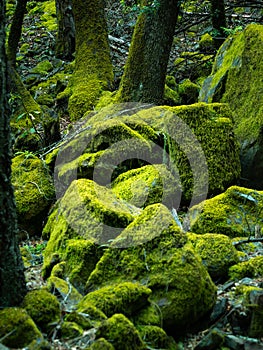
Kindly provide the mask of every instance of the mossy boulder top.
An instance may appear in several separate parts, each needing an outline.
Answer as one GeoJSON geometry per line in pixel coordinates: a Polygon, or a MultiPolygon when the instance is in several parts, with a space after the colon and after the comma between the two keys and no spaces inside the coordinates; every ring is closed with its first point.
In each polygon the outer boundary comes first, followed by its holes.
{"type": "MultiPolygon", "coordinates": [[[[72,180],[78,178],[87,178],[92,179],[101,185],[108,185],[120,175],[128,171],[150,164],[164,164],[177,180],[182,188],[182,199],[185,204],[189,204],[194,196],[193,204],[205,198],[207,194],[212,195],[222,192],[230,185],[235,184],[240,175],[239,148],[233,132],[232,113],[227,105],[217,103],[211,104],[197,103],[192,105],[172,107],[162,106],[147,108],[145,106],[130,108],[120,105],[108,107],[92,115],[87,115],[87,120],[83,120],[78,131],[73,131],[69,142],[63,144],[58,155],[56,167],[58,190],[62,196],[72,180]]],[[[143,170],[140,176],[143,177],[143,170]]]]}
{"type": "Polygon", "coordinates": [[[244,31],[228,38],[218,51],[213,68],[212,73],[205,81],[200,92],[199,100],[209,102],[227,102],[234,113],[234,131],[241,144],[242,177],[246,179],[245,186],[261,189],[263,188],[262,171],[263,171],[262,146],[263,104],[263,97],[262,82],[263,70],[262,61],[263,55],[262,51],[263,41],[263,25],[251,24],[246,27],[244,31]]]}
{"type": "Polygon", "coordinates": [[[55,194],[52,178],[47,167],[43,161],[33,155],[27,155],[26,153],[15,157],[12,161],[12,183],[14,187],[14,191],[17,208],[19,224],[21,231],[25,230],[27,233],[35,235],[41,234],[42,228],[42,223],[50,207],[54,200],[55,194]]]}
{"type": "Polygon", "coordinates": [[[236,186],[231,186],[226,192],[205,201],[191,208],[189,213],[190,215],[190,223],[191,231],[198,233],[219,233],[224,234],[230,237],[241,237],[253,235],[257,232],[262,232],[263,224],[262,214],[263,208],[263,192],[236,186]]]}

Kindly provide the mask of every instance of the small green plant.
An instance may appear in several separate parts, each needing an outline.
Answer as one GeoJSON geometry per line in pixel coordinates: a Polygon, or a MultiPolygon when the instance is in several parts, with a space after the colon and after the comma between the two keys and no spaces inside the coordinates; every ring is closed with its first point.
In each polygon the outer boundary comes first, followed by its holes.
{"type": "Polygon", "coordinates": [[[33,254],[37,255],[42,254],[42,253],[45,248],[47,244],[47,242],[43,241],[39,241],[41,242],[31,242],[31,243],[24,246],[31,254],[33,254]]]}

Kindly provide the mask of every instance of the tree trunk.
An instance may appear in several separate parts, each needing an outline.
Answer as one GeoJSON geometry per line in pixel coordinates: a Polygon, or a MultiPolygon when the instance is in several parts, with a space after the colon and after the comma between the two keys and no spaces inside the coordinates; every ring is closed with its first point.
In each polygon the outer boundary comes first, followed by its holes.
{"type": "Polygon", "coordinates": [[[223,28],[226,28],[227,24],[226,23],[225,9],[224,0],[210,0],[211,2],[211,17],[213,29],[214,29],[216,34],[213,36],[215,48],[217,49],[221,46],[224,41],[226,37],[223,28]]]}
{"type": "Polygon", "coordinates": [[[71,61],[73,58],[73,54],[75,51],[75,26],[72,7],[72,0],[56,0],[56,9],[58,26],[58,30],[56,42],[56,56],[63,59],[71,61]]]}
{"type": "Polygon", "coordinates": [[[9,115],[7,105],[7,67],[5,51],[5,0],[0,0],[0,307],[18,305],[22,300],[26,293],[26,287],[23,264],[18,244],[17,235],[17,228],[16,211],[14,199],[14,195],[10,179],[11,175],[10,137],[9,115]]]}
{"type": "Polygon", "coordinates": [[[128,56],[120,86],[118,97],[119,101],[127,102],[132,101],[150,102],[158,104],[162,103],[165,84],[165,80],[168,61],[174,34],[175,26],[177,21],[179,6],[179,1],[175,0],[161,0],[157,3],[155,8],[147,7],[147,0],[143,0],[143,6],[142,11],[136,23],[128,56]]]}
{"type": "Polygon", "coordinates": [[[17,0],[17,2],[14,14],[12,21],[9,35],[8,40],[7,54],[9,63],[15,67],[16,63],[16,55],[19,41],[21,36],[23,19],[26,11],[27,0],[17,0]]]}
{"type": "Polygon", "coordinates": [[[79,119],[86,112],[93,109],[99,98],[102,90],[108,90],[112,88],[113,80],[113,70],[111,61],[106,20],[104,9],[104,0],[73,0],[73,10],[75,22],[76,34],[76,61],[74,74],[69,87],[71,94],[69,101],[69,110],[71,119],[79,119]]]}

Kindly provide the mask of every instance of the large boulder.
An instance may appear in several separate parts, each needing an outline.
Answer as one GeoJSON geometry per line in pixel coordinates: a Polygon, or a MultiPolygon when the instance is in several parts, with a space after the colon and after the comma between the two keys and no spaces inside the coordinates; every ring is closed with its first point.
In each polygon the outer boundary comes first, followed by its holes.
{"type": "Polygon", "coordinates": [[[49,209],[54,199],[55,193],[52,178],[47,167],[44,162],[32,154],[24,153],[12,159],[12,183],[14,187],[14,191],[17,208],[19,228],[21,236],[25,236],[24,233],[35,236],[40,235],[43,228],[43,221],[46,217],[49,209]]]}
{"type": "Polygon", "coordinates": [[[78,290],[82,291],[83,285],[94,268],[102,253],[101,245],[108,244],[110,240],[114,239],[119,233],[141,213],[140,209],[124,201],[117,198],[115,194],[111,190],[97,184],[91,180],[84,179],[80,179],[72,182],[62,199],[58,202],[48,220],[43,232],[44,237],[49,239],[47,246],[44,252],[44,259],[43,274],[45,278],[49,277],[53,268],[57,265],[66,262],[66,266],[63,267],[61,274],[56,276],[69,279],[78,290]]]}
{"type": "MultiPolygon", "coordinates": [[[[162,210],[154,210],[154,206],[160,206],[160,204],[147,207],[138,219],[135,219],[136,223],[128,226],[105,252],[87,281],[87,290],[90,292],[102,289],[110,285],[117,285],[122,282],[136,282],[146,286],[152,290],[149,300],[153,306],[157,305],[162,317],[164,329],[171,334],[176,335],[189,329],[209,311],[215,302],[215,288],[206,269],[202,264],[200,257],[194,252],[185,235],[181,233],[172,216],[167,209],[166,213],[162,210]],[[146,230],[148,235],[146,240],[146,230]]],[[[136,314],[130,315],[141,324],[155,324],[154,311],[146,305],[145,312],[153,315],[152,320],[148,318],[146,323],[147,315],[142,316],[142,309],[140,318],[136,314]]]]}
{"type": "Polygon", "coordinates": [[[263,117],[263,99],[262,80],[263,70],[262,61],[263,55],[262,51],[263,41],[263,25],[251,24],[246,27],[244,31],[228,38],[221,47],[217,54],[211,75],[205,80],[199,96],[200,101],[210,102],[227,102],[234,113],[234,130],[237,137],[241,144],[241,153],[242,177],[246,186],[258,189],[263,189],[263,180],[262,176],[263,168],[263,139],[262,135],[263,117]]]}
{"type": "Polygon", "coordinates": [[[191,208],[189,212],[190,218],[190,227],[191,231],[201,234],[208,233],[222,233],[230,237],[242,237],[260,234],[262,232],[263,224],[262,218],[263,202],[263,192],[236,186],[231,186],[226,192],[205,201],[191,208]]]}

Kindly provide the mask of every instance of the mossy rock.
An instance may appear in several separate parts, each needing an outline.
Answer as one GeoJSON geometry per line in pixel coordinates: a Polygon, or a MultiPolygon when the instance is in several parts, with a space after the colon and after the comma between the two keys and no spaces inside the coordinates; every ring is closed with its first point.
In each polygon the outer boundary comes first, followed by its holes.
{"type": "Polygon", "coordinates": [[[205,201],[195,206],[190,209],[190,223],[191,231],[199,234],[208,233],[223,233],[230,237],[244,237],[253,235],[258,228],[262,230],[263,224],[262,216],[263,204],[263,192],[253,190],[236,186],[231,186],[226,192],[205,201]]]}
{"type": "Polygon", "coordinates": [[[14,191],[17,208],[19,226],[21,230],[24,230],[28,233],[35,236],[39,235],[40,237],[42,228],[40,223],[44,220],[51,205],[54,200],[54,188],[51,176],[50,176],[49,171],[44,162],[33,155],[22,154],[12,159],[12,183],[14,187],[14,191]]]}
{"type": "Polygon", "coordinates": [[[118,176],[111,185],[114,193],[119,197],[138,207],[145,207],[151,204],[162,203],[170,208],[179,206],[181,194],[180,180],[175,178],[165,164],[157,164],[155,165],[147,165],[138,169],[134,169],[126,172],[118,176]]]}
{"type": "Polygon", "coordinates": [[[81,337],[83,333],[83,330],[77,323],[73,322],[65,321],[61,324],[61,330],[60,328],[62,340],[63,339],[72,339],[76,338],[81,337]]]}
{"type": "Polygon", "coordinates": [[[183,82],[178,85],[178,92],[180,100],[182,105],[186,105],[191,104],[198,102],[198,97],[200,89],[200,87],[196,84],[190,81],[190,79],[185,79],[183,82]]]}
{"type": "Polygon", "coordinates": [[[131,350],[129,349],[138,350],[145,350],[146,346],[145,345],[140,337],[139,333],[136,329],[132,322],[123,315],[121,314],[115,314],[110,318],[101,323],[101,324],[97,330],[96,334],[96,338],[104,338],[109,341],[113,346],[115,350],[131,350]]]}
{"type": "Polygon", "coordinates": [[[195,250],[202,260],[203,265],[205,266],[209,273],[212,279],[216,281],[221,280],[221,281],[227,279],[228,275],[228,268],[233,265],[239,262],[238,252],[234,247],[230,238],[222,234],[209,234],[197,235],[192,233],[188,233],[187,236],[193,245],[195,250]]]}
{"type": "Polygon", "coordinates": [[[167,85],[165,85],[163,101],[165,105],[172,106],[180,105],[181,103],[181,99],[176,86],[176,89],[173,89],[167,85]]]}
{"type": "MultiPolygon", "coordinates": [[[[151,240],[137,246],[130,246],[126,249],[120,248],[109,248],[105,253],[90,276],[87,284],[87,288],[92,289],[96,289],[106,285],[120,283],[126,281],[136,281],[146,286],[152,290],[152,294],[150,300],[153,304],[158,305],[163,322],[164,329],[171,334],[176,334],[180,331],[184,332],[209,311],[215,302],[215,288],[204,266],[202,265],[201,260],[194,252],[192,248],[189,244],[185,244],[186,238],[171,226],[169,232],[169,228],[151,240]]],[[[156,315],[153,320],[156,324],[156,315]]]]}
{"type": "Polygon", "coordinates": [[[105,339],[103,338],[101,338],[97,340],[89,347],[86,349],[95,350],[114,350],[114,348],[112,344],[105,339]]]}
{"type": "Polygon", "coordinates": [[[82,313],[75,311],[71,311],[73,312],[69,312],[65,317],[64,320],[68,322],[73,322],[77,324],[84,330],[88,330],[92,328],[93,328],[93,326],[92,322],[89,317],[90,317],[90,315],[82,313]]]}
{"type": "Polygon", "coordinates": [[[263,163],[262,156],[262,137],[263,93],[261,88],[262,84],[261,78],[263,74],[262,62],[263,26],[258,24],[250,24],[242,32],[229,37],[220,48],[216,57],[211,75],[205,80],[200,93],[199,100],[209,102],[226,102],[234,112],[234,130],[241,145],[242,178],[246,178],[245,186],[261,189],[263,185],[262,176],[263,163]]]}
{"type": "Polygon", "coordinates": [[[166,332],[161,328],[156,326],[138,326],[137,328],[142,339],[147,345],[149,347],[155,349],[160,349],[175,350],[179,349],[176,343],[172,337],[167,336],[166,332]]]}
{"type": "Polygon", "coordinates": [[[62,146],[57,156],[56,169],[58,190],[63,193],[70,184],[73,179],[82,178],[94,179],[98,183],[104,185],[111,183],[111,175],[116,177],[119,173],[130,169],[135,166],[137,167],[141,164],[139,159],[149,158],[153,152],[151,140],[156,140],[158,136],[151,127],[144,125],[133,125],[132,121],[128,125],[117,119],[110,119],[105,121],[92,122],[86,121],[78,133],[73,130],[71,140],[62,146]],[[94,174],[94,168],[97,170],[94,174]],[[127,160],[125,164],[122,163],[127,160]]]}
{"type": "Polygon", "coordinates": [[[115,248],[118,247],[130,247],[140,245],[148,241],[150,241],[157,236],[165,234],[181,234],[181,229],[175,221],[174,218],[168,208],[162,204],[158,203],[147,206],[138,217],[136,217],[134,221],[123,230],[118,237],[113,240],[110,246],[115,248]]]}
{"type": "Polygon", "coordinates": [[[67,262],[66,272],[63,278],[69,277],[70,282],[79,290],[82,290],[83,285],[94,268],[102,253],[101,245],[107,244],[114,238],[130,223],[141,213],[140,209],[122,200],[118,199],[111,190],[97,184],[90,180],[80,179],[73,182],[63,197],[57,204],[49,218],[42,234],[49,239],[47,246],[44,252],[44,259],[43,274],[45,278],[49,277],[52,269],[55,265],[63,261],[67,262]]]}
{"type": "Polygon", "coordinates": [[[101,288],[92,292],[88,293],[79,304],[78,307],[85,308],[85,303],[91,304],[95,306],[104,312],[106,316],[110,317],[117,313],[121,313],[129,317],[148,304],[148,298],[151,293],[150,289],[137,283],[125,282],[120,284],[107,286],[101,288]]]}
{"type": "Polygon", "coordinates": [[[210,53],[214,51],[215,50],[213,38],[209,33],[206,33],[202,35],[198,43],[199,47],[199,51],[203,53],[210,53]]]}
{"type": "Polygon", "coordinates": [[[82,295],[68,282],[64,280],[53,275],[47,279],[47,287],[48,291],[56,295],[57,299],[62,302],[63,300],[63,303],[68,310],[72,309],[79,303],[82,298],[82,295]]]}
{"type": "Polygon", "coordinates": [[[60,305],[56,297],[44,289],[40,290],[35,290],[29,291],[22,302],[22,306],[32,318],[39,328],[45,332],[50,331],[50,324],[60,321],[60,305]]]}
{"type": "Polygon", "coordinates": [[[31,69],[30,73],[32,73],[39,74],[44,76],[48,74],[53,68],[53,67],[52,63],[47,60],[44,60],[40,62],[32,69],[31,69]]]}
{"type": "Polygon", "coordinates": [[[253,257],[246,261],[244,261],[230,267],[229,270],[229,277],[234,280],[238,279],[239,280],[246,277],[255,278],[259,277],[263,275],[263,256],[255,256],[257,257],[253,257]]]}
{"type": "Polygon", "coordinates": [[[11,348],[23,348],[30,344],[33,340],[42,339],[43,337],[36,325],[32,319],[24,309],[15,307],[13,308],[5,308],[0,311],[0,336],[3,344],[11,348]]]}

